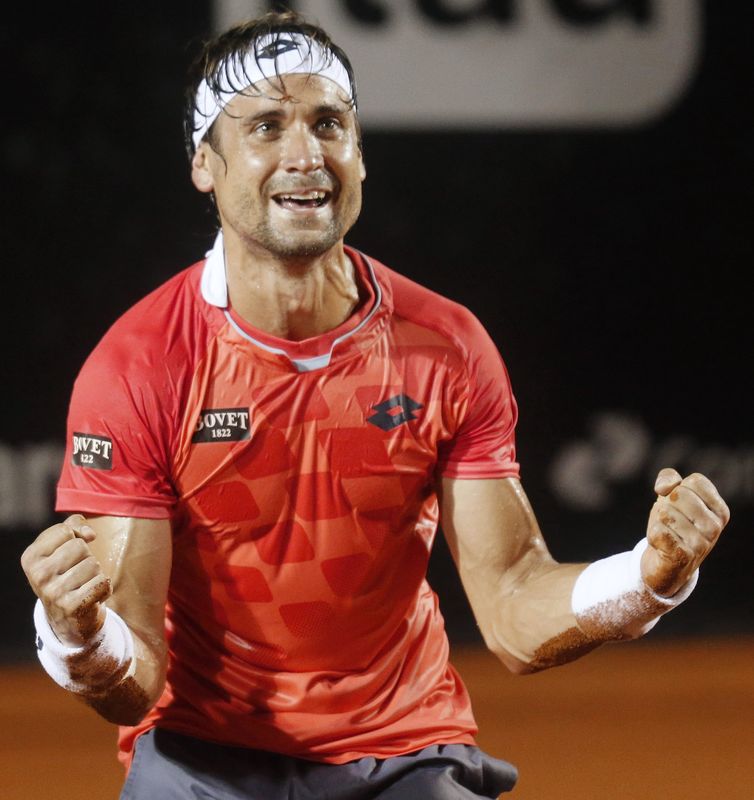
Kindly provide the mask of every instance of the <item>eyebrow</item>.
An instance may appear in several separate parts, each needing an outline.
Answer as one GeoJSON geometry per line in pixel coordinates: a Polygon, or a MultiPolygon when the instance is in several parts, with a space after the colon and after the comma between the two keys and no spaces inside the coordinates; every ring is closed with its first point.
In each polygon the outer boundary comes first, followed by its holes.
{"type": "Polygon", "coordinates": [[[281,118],[285,116],[285,113],[279,108],[268,108],[249,115],[243,116],[241,120],[242,124],[247,125],[251,124],[262,119],[275,118],[281,118]]]}
{"type": "Polygon", "coordinates": [[[323,104],[315,107],[314,112],[317,115],[329,114],[338,115],[342,115],[347,114],[350,109],[344,105],[343,106],[330,104],[323,104]]]}
{"type": "MultiPolygon", "coordinates": [[[[276,118],[280,119],[286,116],[286,112],[278,107],[269,107],[271,108],[261,110],[255,113],[244,116],[241,120],[242,124],[249,125],[263,119],[276,118]]],[[[314,116],[331,115],[342,116],[347,114],[350,109],[346,105],[322,104],[315,107],[312,112],[314,116]]]]}

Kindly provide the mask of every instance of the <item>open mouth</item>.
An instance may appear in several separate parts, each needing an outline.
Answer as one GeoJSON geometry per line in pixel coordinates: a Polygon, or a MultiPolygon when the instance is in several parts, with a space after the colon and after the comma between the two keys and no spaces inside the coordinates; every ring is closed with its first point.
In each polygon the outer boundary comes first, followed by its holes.
{"type": "Polygon", "coordinates": [[[319,189],[302,192],[281,193],[273,196],[273,200],[281,207],[292,211],[298,211],[322,208],[331,200],[331,192],[319,189]]]}

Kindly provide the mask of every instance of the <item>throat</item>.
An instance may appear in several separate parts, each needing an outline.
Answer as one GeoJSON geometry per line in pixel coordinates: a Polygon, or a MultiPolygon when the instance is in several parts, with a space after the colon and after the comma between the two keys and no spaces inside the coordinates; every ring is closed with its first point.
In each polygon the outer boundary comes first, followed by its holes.
{"type": "Polygon", "coordinates": [[[264,333],[292,341],[299,341],[324,334],[340,326],[352,316],[361,303],[362,296],[353,265],[345,255],[345,269],[341,266],[333,267],[325,265],[319,269],[309,269],[301,275],[279,270],[268,270],[256,275],[229,285],[233,309],[243,320],[264,333]]]}
{"type": "Polygon", "coordinates": [[[280,317],[279,332],[275,335],[293,341],[299,341],[321,335],[337,328],[349,319],[354,313],[358,307],[358,296],[355,301],[351,301],[346,298],[337,297],[321,307],[313,308],[306,302],[300,303],[292,302],[284,313],[280,317]]]}

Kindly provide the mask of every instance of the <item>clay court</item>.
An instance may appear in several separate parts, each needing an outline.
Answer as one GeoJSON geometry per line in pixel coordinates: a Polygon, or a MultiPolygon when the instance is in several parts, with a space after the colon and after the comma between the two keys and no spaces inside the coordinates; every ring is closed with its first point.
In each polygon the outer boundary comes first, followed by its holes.
{"type": "MultiPolygon", "coordinates": [[[[456,648],[454,661],[470,689],[480,729],[479,742],[486,750],[519,766],[519,785],[511,797],[520,800],[752,800],[754,788],[754,636],[715,640],[654,640],[605,647],[574,664],[524,678],[509,675],[492,656],[475,648],[456,648]]],[[[3,800],[116,800],[123,773],[115,758],[114,730],[52,683],[35,665],[3,669],[0,738],[3,800]]]]}

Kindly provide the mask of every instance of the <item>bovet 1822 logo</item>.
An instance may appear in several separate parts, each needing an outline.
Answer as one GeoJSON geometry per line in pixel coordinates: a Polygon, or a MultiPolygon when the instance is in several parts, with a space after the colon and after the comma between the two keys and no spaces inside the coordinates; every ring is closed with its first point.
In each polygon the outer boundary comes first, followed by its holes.
{"type": "Polygon", "coordinates": [[[236,408],[203,409],[200,413],[192,439],[192,443],[199,443],[223,441],[239,441],[250,438],[249,423],[250,412],[249,408],[236,408]]]}
{"type": "Polygon", "coordinates": [[[113,466],[112,455],[112,439],[87,433],[73,432],[72,462],[75,466],[103,470],[112,470],[113,466]]]}

